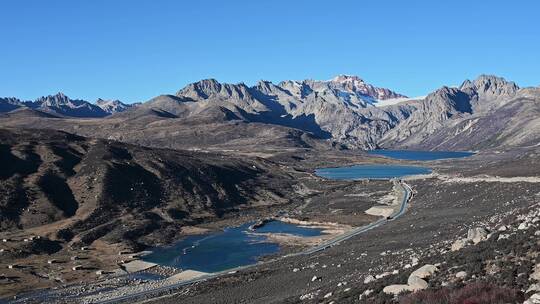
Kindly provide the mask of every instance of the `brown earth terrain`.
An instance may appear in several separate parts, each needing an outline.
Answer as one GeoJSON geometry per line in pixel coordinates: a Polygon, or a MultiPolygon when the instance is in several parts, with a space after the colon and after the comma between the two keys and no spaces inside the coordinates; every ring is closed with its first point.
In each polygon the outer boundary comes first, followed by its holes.
{"type": "Polygon", "coordinates": [[[226,151],[227,154],[147,148],[108,140],[90,139],[60,131],[29,129],[1,129],[1,155],[3,166],[0,188],[2,192],[0,238],[7,241],[0,244],[2,258],[0,264],[7,279],[0,282],[0,294],[4,296],[17,294],[31,289],[62,286],[75,282],[96,280],[98,271],[116,273],[122,269],[122,265],[137,258],[132,253],[160,244],[167,244],[188,234],[217,229],[280,213],[302,220],[339,223],[343,225],[360,226],[376,219],[362,212],[393,191],[387,182],[370,182],[371,193],[360,196],[345,196],[344,193],[364,193],[365,185],[356,183],[332,181],[324,183],[307,169],[298,169],[285,162],[278,162],[255,157],[235,157],[226,151]]]}
{"type": "MultiPolygon", "coordinates": [[[[449,182],[432,176],[431,178],[407,180],[416,193],[407,213],[402,217],[351,239],[339,245],[307,257],[294,257],[252,268],[233,275],[181,288],[155,299],[150,303],[236,303],[240,302],[259,303],[408,303],[423,303],[422,299],[439,297],[475,284],[487,284],[489,292],[499,291],[514,298],[505,301],[522,301],[533,293],[534,265],[539,262],[538,223],[538,204],[540,197],[539,182],[499,182],[495,181],[449,182]],[[438,266],[437,274],[429,279],[429,288],[434,294],[421,293],[395,297],[382,292],[387,285],[407,283],[407,278],[412,271],[425,264],[438,266]],[[468,230],[477,227],[486,227],[491,233],[485,241],[454,251],[450,250],[454,241],[466,237],[468,230]],[[534,222],[525,229],[520,226],[531,212],[527,222],[534,222]],[[465,277],[455,277],[460,270],[466,272],[465,277]],[[503,225],[506,232],[499,231],[503,225]]],[[[501,168],[517,177],[521,173],[518,166],[513,171],[512,162],[508,160],[508,168],[501,168]]],[[[468,173],[461,166],[452,170],[444,169],[455,175],[468,173]]],[[[540,172],[537,166],[531,169],[540,172]]],[[[490,170],[483,170],[484,175],[490,170]]]]}
{"type": "MultiPolygon", "coordinates": [[[[434,174],[406,180],[416,192],[405,216],[313,255],[289,257],[268,262],[211,280],[163,292],[151,293],[128,301],[152,301],[156,303],[235,303],[239,302],[262,303],[330,302],[345,303],[389,303],[393,301],[408,301],[405,297],[396,299],[382,291],[386,286],[406,282],[411,271],[424,264],[437,264],[441,273],[429,280],[430,287],[436,290],[459,290],[463,285],[493,281],[501,288],[507,288],[523,298],[528,280],[509,280],[507,272],[521,266],[526,276],[532,275],[520,262],[534,247],[522,250],[520,246],[528,246],[518,230],[514,228],[517,238],[511,242],[497,242],[497,236],[492,236],[485,242],[454,252],[449,250],[453,241],[463,237],[471,227],[487,227],[495,231],[503,223],[515,223],[518,215],[528,213],[537,204],[540,193],[537,178],[540,171],[537,148],[503,151],[485,151],[466,159],[420,162],[435,169],[434,174]],[[479,265],[464,281],[453,278],[457,269],[465,269],[476,255],[479,265]],[[514,259],[508,260],[492,252],[503,252],[512,247],[514,259]],[[501,264],[501,272],[488,271],[493,263],[501,264]],[[363,282],[371,275],[377,278],[367,283],[363,282]]],[[[140,280],[111,279],[95,274],[96,268],[117,271],[132,255],[117,255],[120,249],[144,249],[147,244],[173,241],[188,233],[212,230],[278,214],[301,220],[316,222],[331,222],[358,227],[374,221],[376,217],[365,215],[365,211],[392,194],[392,183],[385,181],[331,181],[316,177],[311,172],[314,168],[347,164],[373,162],[421,164],[417,162],[391,160],[348,151],[313,151],[299,149],[270,154],[267,159],[242,157],[237,166],[248,172],[253,163],[259,169],[250,180],[264,181],[265,202],[273,197],[273,204],[255,203],[252,196],[242,205],[198,218],[190,215],[184,225],[173,226],[176,232],[165,238],[161,228],[156,229],[159,233],[144,233],[134,238],[110,238],[109,234],[95,240],[87,252],[67,246],[74,243],[48,234],[43,239],[59,245],[57,252],[29,254],[27,259],[11,260],[27,267],[6,270],[7,281],[3,282],[4,295],[10,295],[15,290],[23,291],[27,286],[64,287],[36,300],[40,302],[46,299],[51,302],[77,302],[79,298],[94,298],[90,295],[101,290],[140,284],[140,280]],[[67,261],[69,257],[76,254],[89,259],[78,262],[67,261]],[[72,272],[71,264],[84,264],[89,268],[72,272]],[[57,258],[61,263],[46,265],[46,259],[57,258]],[[275,188],[268,188],[269,182],[275,182],[275,188]],[[83,279],[84,285],[76,284],[83,279]],[[29,280],[27,285],[19,283],[29,280]]],[[[103,142],[113,146],[120,145],[136,156],[139,149],[166,157],[162,153],[186,153],[194,157],[204,152],[184,152],[137,147],[110,141],[95,141],[77,137],[79,141],[103,142]]],[[[285,252],[293,252],[299,249],[284,240],[285,252]]],[[[222,151],[216,158],[235,156],[234,152],[222,151]]],[[[63,218],[53,222],[63,223],[71,218],[62,213],[63,218]]],[[[115,293],[97,297],[103,300],[115,293]]],[[[129,220],[139,218],[131,213],[129,220]]],[[[528,263],[535,263],[534,254],[528,263]]],[[[59,132],[60,136],[73,136],[59,132]]]]}

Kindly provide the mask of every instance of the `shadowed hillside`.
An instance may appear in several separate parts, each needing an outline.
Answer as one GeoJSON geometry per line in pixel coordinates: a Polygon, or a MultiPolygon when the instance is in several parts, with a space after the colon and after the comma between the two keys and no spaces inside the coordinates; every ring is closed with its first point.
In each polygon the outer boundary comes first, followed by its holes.
{"type": "Polygon", "coordinates": [[[123,242],[136,244],[140,237],[160,231],[166,232],[160,235],[167,238],[167,230],[171,235],[182,226],[221,216],[227,212],[247,207],[254,203],[273,204],[287,202],[281,198],[290,186],[290,178],[271,163],[258,160],[242,160],[209,153],[201,153],[144,148],[105,140],[93,140],[63,132],[46,130],[17,130],[1,129],[0,134],[0,161],[3,165],[0,171],[0,225],[2,231],[10,230],[38,228],[52,239],[90,244],[97,239],[103,238],[111,242],[123,242]]]}

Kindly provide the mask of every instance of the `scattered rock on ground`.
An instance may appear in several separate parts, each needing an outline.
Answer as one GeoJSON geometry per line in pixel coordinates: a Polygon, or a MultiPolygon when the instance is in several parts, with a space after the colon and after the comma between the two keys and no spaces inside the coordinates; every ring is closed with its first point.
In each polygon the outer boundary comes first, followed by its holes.
{"type": "Polygon", "coordinates": [[[471,241],[475,244],[476,244],[487,239],[489,232],[486,228],[480,227],[476,227],[478,228],[472,228],[468,230],[467,239],[471,241]]]}
{"type": "Polygon", "coordinates": [[[461,279],[462,279],[466,278],[468,274],[466,273],[468,272],[463,271],[459,271],[459,272],[455,274],[456,278],[461,279]]]}
{"type": "Polygon", "coordinates": [[[364,284],[367,284],[376,280],[376,279],[373,275],[369,275],[365,277],[364,280],[364,284]]]}
{"type": "Polygon", "coordinates": [[[469,241],[466,239],[457,239],[451,246],[451,251],[456,251],[460,250],[465,247],[468,243],[469,241]]]}
{"type": "Polygon", "coordinates": [[[540,283],[540,264],[537,264],[533,269],[533,271],[530,276],[531,281],[532,280],[539,281],[540,283]]]}
{"type": "Polygon", "coordinates": [[[540,291],[540,284],[533,284],[527,289],[526,293],[529,293],[535,291],[540,291]]]}

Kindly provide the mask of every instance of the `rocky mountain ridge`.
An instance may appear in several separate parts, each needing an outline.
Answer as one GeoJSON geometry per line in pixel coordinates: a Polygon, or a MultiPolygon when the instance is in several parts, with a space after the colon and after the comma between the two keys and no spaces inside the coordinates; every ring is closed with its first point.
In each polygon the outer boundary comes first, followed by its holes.
{"type": "Polygon", "coordinates": [[[540,90],[536,88],[527,88],[521,89],[513,82],[507,81],[503,78],[489,75],[482,75],[473,81],[466,80],[459,88],[452,88],[444,87],[429,95],[417,105],[417,109],[409,118],[387,133],[380,140],[379,145],[383,147],[397,147],[409,149],[435,149],[446,150],[467,149],[474,150],[506,146],[535,145],[539,139],[540,121],[537,114],[540,110],[540,90]]]}
{"type": "MultiPolygon", "coordinates": [[[[376,105],[378,101],[395,98],[406,98],[406,96],[387,89],[376,87],[366,83],[361,79],[355,76],[340,75],[329,81],[306,80],[300,81],[284,81],[277,84],[267,81],[259,81],[254,87],[249,87],[242,83],[238,84],[221,84],[213,79],[203,80],[189,85],[177,92],[176,97],[189,99],[194,102],[179,104],[184,113],[201,113],[203,108],[219,107],[233,113],[236,118],[248,121],[287,126],[313,133],[320,138],[333,140],[342,144],[358,148],[375,148],[375,139],[378,135],[370,134],[367,130],[375,130],[375,134],[384,132],[395,126],[395,122],[406,118],[410,113],[410,107],[400,105],[390,109],[379,109],[376,105]]],[[[153,106],[151,100],[148,106],[153,106]]]]}
{"type": "MultiPolygon", "coordinates": [[[[307,133],[323,142],[342,148],[363,149],[388,148],[471,150],[502,146],[529,145],[538,140],[540,124],[534,113],[538,113],[540,96],[538,88],[521,89],[515,83],[496,76],[480,75],[476,80],[466,80],[458,87],[443,87],[422,98],[411,99],[393,91],[368,84],[358,77],[342,75],[326,81],[309,80],[295,81],[283,81],[277,84],[267,81],[261,81],[250,87],[243,83],[235,84],[221,83],[214,79],[206,79],[188,85],[173,95],[160,95],[144,103],[136,105],[125,105],[118,101],[98,100],[95,105],[79,100],[72,100],[61,94],[41,98],[34,102],[22,102],[14,98],[0,99],[0,111],[7,112],[24,106],[45,112],[70,117],[109,117],[117,123],[122,121],[123,135],[133,128],[146,127],[156,119],[160,121],[160,134],[170,137],[182,130],[179,142],[193,142],[192,133],[181,126],[196,126],[205,136],[204,143],[223,144],[223,139],[237,138],[238,134],[248,134],[238,129],[241,125],[248,131],[248,125],[260,127],[255,136],[263,136],[262,129],[275,130],[277,125],[286,134],[284,127],[307,133]]],[[[115,130],[104,131],[100,126],[100,133],[108,137],[134,142],[122,135],[121,139],[115,130]]],[[[90,137],[92,131],[86,132],[60,128],[90,137]]]]}
{"type": "Polygon", "coordinates": [[[15,97],[0,98],[0,113],[5,112],[9,112],[17,109],[26,108],[32,109],[61,116],[87,118],[101,118],[115,113],[124,111],[132,106],[131,105],[122,103],[118,100],[108,100],[98,99],[95,104],[79,99],[72,99],[61,92],[54,95],[42,96],[33,101],[23,101],[15,97]]]}

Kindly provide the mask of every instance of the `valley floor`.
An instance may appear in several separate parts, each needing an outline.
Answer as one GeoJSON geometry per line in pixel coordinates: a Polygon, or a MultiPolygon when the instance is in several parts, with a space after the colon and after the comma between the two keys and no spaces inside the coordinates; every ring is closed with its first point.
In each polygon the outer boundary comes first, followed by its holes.
{"type": "MultiPolygon", "coordinates": [[[[294,256],[272,261],[208,280],[166,291],[151,293],[125,302],[168,303],[329,303],[388,303],[399,301],[406,303],[407,299],[394,297],[383,292],[384,287],[394,284],[406,284],[409,273],[425,264],[437,265],[439,273],[428,281],[433,290],[456,289],[468,284],[487,281],[516,292],[517,297],[525,298],[525,292],[532,283],[529,279],[534,264],[538,262],[538,243],[528,241],[538,229],[538,222],[531,223],[527,229],[517,229],[527,214],[535,213],[540,201],[538,151],[521,151],[516,158],[513,152],[480,154],[467,159],[432,162],[428,165],[435,169],[435,174],[406,180],[414,191],[413,200],[403,216],[325,250],[306,256],[294,256]],[[465,238],[470,228],[485,227],[492,233],[488,239],[476,245],[470,245],[458,251],[450,251],[454,241],[465,238]],[[456,279],[455,273],[462,270],[467,272],[466,278],[456,279]],[[507,226],[508,232],[497,231],[503,225],[507,226]],[[510,235],[501,238],[501,233],[510,235]]],[[[376,217],[365,215],[365,211],[392,193],[392,183],[383,181],[338,182],[323,180],[308,172],[317,167],[365,162],[366,158],[353,156],[345,152],[331,155],[303,153],[301,161],[290,162],[282,154],[281,166],[292,168],[303,186],[295,191],[304,198],[302,202],[273,209],[245,211],[241,216],[225,217],[219,221],[198,225],[197,229],[215,229],[282,212],[293,218],[319,222],[333,222],[357,227],[375,221],[376,217]]],[[[141,280],[111,279],[60,290],[55,298],[48,294],[37,302],[47,299],[53,302],[79,302],[80,296],[130,284],[139,285],[141,280]]],[[[108,298],[103,294],[86,300],[103,301],[108,298]]],[[[380,162],[400,162],[391,160],[369,159],[380,162]]],[[[299,248],[287,247],[286,251],[295,251],[299,248]]]]}
{"type": "MultiPolygon", "coordinates": [[[[519,214],[527,213],[531,207],[537,209],[540,193],[537,183],[505,183],[491,182],[469,183],[446,183],[436,179],[411,181],[417,193],[407,214],[401,218],[307,258],[293,258],[247,270],[235,275],[192,286],[185,287],[171,295],[157,299],[153,303],[176,303],[180,300],[184,303],[230,303],[247,302],[251,303],[314,302],[357,303],[366,290],[372,290],[371,297],[362,297],[366,303],[391,302],[392,297],[381,292],[384,287],[393,284],[402,284],[407,281],[407,276],[415,267],[407,269],[406,265],[441,264],[442,272],[457,272],[448,268],[455,267],[471,272],[467,255],[475,256],[469,253],[458,254],[449,251],[453,241],[466,236],[469,228],[480,226],[495,227],[519,214]],[[366,284],[363,280],[370,275],[376,277],[388,273],[385,277],[366,284]],[[312,281],[313,276],[321,279],[312,281]],[[452,261],[457,258],[461,263],[452,261]],[[294,272],[295,267],[301,271],[294,272]]],[[[501,279],[497,282],[507,288],[529,288],[518,285],[511,276],[509,280],[501,279]]],[[[479,268],[476,279],[483,281],[487,276],[484,270],[485,265],[475,266],[479,268]]],[[[435,288],[444,282],[458,285],[462,282],[447,282],[445,277],[430,282],[435,288]]],[[[487,259],[476,263],[490,263],[487,259]]]]}

